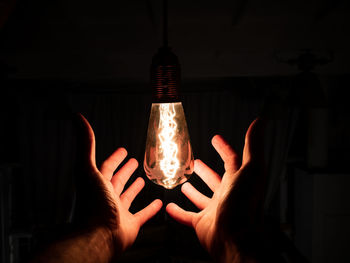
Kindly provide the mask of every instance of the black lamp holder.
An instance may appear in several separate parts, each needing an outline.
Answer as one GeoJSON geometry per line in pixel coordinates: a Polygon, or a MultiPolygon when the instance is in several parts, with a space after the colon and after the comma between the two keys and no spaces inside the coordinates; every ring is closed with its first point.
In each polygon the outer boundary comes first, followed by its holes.
{"type": "Polygon", "coordinates": [[[159,48],[157,53],[153,56],[151,68],[151,84],[153,92],[153,101],[159,103],[167,103],[176,102],[180,101],[180,96],[179,92],[180,86],[180,65],[177,56],[172,52],[170,47],[168,47],[168,4],[167,0],[163,0],[163,46],[159,48]]]}

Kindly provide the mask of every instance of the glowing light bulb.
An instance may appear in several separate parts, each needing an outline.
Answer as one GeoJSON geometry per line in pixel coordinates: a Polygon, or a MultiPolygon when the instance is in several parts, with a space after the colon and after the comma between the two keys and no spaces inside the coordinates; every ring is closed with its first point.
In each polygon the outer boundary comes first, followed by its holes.
{"type": "Polygon", "coordinates": [[[146,174],[151,181],[168,189],[171,189],[184,182],[188,179],[193,172],[194,160],[186,120],[179,93],[180,77],[180,66],[176,55],[172,53],[170,47],[164,46],[159,49],[152,59],[151,72],[151,84],[153,92],[153,99],[148,128],[144,161],[144,169],[146,174]]]}
{"type": "Polygon", "coordinates": [[[149,179],[155,183],[161,185],[167,189],[171,189],[180,184],[186,181],[193,172],[193,167],[194,163],[191,145],[187,125],[183,108],[181,102],[175,102],[173,103],[153,103],[152,105],[146,141],[146,146],[144,162],[144,169],[149,179]]]}

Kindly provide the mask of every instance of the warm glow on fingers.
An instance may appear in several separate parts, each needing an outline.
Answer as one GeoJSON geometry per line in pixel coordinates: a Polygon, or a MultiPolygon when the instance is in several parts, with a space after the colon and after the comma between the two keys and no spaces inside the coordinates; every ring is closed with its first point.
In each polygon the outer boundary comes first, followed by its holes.
{"type": "Polygon", "coordinates": [[[180,223],[191,227],[193,226],[192,222],[195,215],[195,213],[193,212],[187,211],[178,206],[177,204],[173,203],[169,203],[166,207],[166,212],[175,220],[180,223]]]}
{"type": "Polygon", "coordinates": [[[203,210],[209,204],[210,198],[209,198],[201,193],[194,187],[190,183],[186,182],[188,183],[183,184],[181,188],[181,190],[186,196],[186,197],[190,199],[192,203],[196,205],[200,210],[203,210]]]}
{"type": "Polygon", "coordinates": [[[139,221],[139,225],[141,226],[154,216],[161,208],[163,204],[161,200],[160,199],[156,199],[146,207],[140,211],[135,214],[135,216],[138,220],[139,221]]]}
{"type": "Polygon", "coordinates": [[[197,175],[204,181],[213,192],[215,192],[215,191],[220,184],[221,180],[221,177],[214,171],[203,162],[201,160],[197,159],[198,160],[195,160],[194,170],[197,175]]]}

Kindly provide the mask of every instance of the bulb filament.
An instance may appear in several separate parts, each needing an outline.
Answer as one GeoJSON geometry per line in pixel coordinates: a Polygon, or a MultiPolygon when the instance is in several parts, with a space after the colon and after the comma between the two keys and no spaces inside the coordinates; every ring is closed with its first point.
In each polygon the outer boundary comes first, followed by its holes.
{"type": "Polygon", "coordinates": [[[179,161],[177,157],[178,147],[175,141],[176,132],[177,124],[175,120],[176,112],[173,103],[165,103],[160,105],[159,135],[158,136],[160,140],[160,147],[163,157],[160,161],[160,167],[164,174],[166,178],[165,183],[173,184],[173,180],[179,167],[179,161]]]}

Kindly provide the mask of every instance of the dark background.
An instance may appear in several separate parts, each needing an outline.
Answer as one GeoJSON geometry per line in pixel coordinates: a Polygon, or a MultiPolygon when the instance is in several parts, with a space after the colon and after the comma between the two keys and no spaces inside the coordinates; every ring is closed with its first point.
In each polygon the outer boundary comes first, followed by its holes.
{"type": "MultiPolygon", "coordinates": [[[[215,170],[223,173],[222,163],[210,144],[211,137],[218,133],[223,135],[238,152],[242,152],[245,132],[251,121],[265,111],[269,120],[265,136],[266,163],[269,173],[265,204],[266,223],[274,230],[270,236],[276,251],[288,262],[350,262],[350,256],[347,252],[350,241],[350,211],[348,186],[350,182],[350,132],[348,95],[350,66],[350,17],[350,3],[345,0],[288,0],[184,1],[169,1],[169,43],[182,65],[182,97],[195,158],[200,158],[215,170]]],[[[145,188],[133,203],[131,211],[137,211],[155,198],[177,202],[187,209],[196,211],[195,207],[183,196],[178,188],[169,192],[152,183],[145,177],[142,166],[147,125],[151,101],[149,70],[152,58],[162,43],[162,1],[92,1],[70,0],[53,1],[33,0],[1,0],[0,5],[0,126],[1,248],[2,262],[23,262],[37,249],[55,239],[72,220],[74,188],[75,141],[71,112],[80,112],[89,120],[95,132],[97,144],[97,163],[101,164],[118,146],[126,147],[130,157],[135,157],[141,165],[132,177],[143,176],[147,182],[145,188]]],[[[123,262],[211,262],[207,254],[200,246],[192,230],[176,223],[162,210],[156,217],[149,221],[141,231],[135,245],[124,254],[123,262]]],[[[209,189],[194,175],[189,180],[203,192],[210,195],[209,189]]]]}

